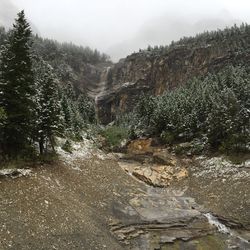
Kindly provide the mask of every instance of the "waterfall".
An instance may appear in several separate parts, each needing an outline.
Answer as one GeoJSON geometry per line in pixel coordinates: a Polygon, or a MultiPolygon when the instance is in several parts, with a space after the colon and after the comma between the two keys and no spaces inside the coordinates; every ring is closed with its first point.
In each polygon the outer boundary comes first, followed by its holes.
{"type": "Polygon", "coordinates": [[[230,229],[225,226],[225,225],[218,221],[218,219],[211,214],[210,213],[207,213],[203,215],[208,219],[208,222],[212,225],[213,225],[217,228],[219,232],[226,234],[232,235],[232,233],[230,229]]]}
{"type": "Polygon", "coordinates": [[[215,226],[219,232],[230,235],[230,236],[235,238],[239,240],[243,243],[247,243],[247,245],[249,244],[248,240],[245,239],[238,235],[237,232],[232,231],[232,230],[220,222],[219,221],[216,217],[209,213],[204,214],[204,215],[208,220],[208,221],[210,224],[215,226]]]}

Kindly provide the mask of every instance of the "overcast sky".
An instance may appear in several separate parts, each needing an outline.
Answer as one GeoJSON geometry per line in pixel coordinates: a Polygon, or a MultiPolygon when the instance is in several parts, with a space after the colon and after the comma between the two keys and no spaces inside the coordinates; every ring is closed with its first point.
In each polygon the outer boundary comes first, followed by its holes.
{"type": "Polygon", "coordinates": [[[206,30],[221,28],[237,23],[246,22],[250,23],[250,0],[0,0],[0,22],[6,12],[2,7],[13,10],[19,10],[24,9],[28,18],[43,37],[47,37],[63,41],[71,41],[78,44],[87,45],[108,53],[115,60],[148,45],[162,44],[164,45],[185,35],[191,35],[206,30]]]}

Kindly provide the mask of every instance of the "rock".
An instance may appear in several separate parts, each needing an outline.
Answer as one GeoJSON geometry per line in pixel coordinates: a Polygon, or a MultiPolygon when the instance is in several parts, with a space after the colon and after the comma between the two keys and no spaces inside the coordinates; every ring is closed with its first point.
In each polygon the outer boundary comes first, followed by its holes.
{"type": "Polygon", "coordinates": [[[168,150],[161,150],[163,151],[155,152],[153,154],[153,159],[155,162],[156,163],[168,165],[172,165],[172,166],[176,163],[174,162],[173,161],[173,157],[169,152],[168,150]]]}
{"type": "Polygon", "coordinates": [[[171,237],[164,235],[165,236],[161,236],[160,241],[160,242],[164,244],[165,243],[173,243],[176,239],[176,237],[171,237]]]}
{"type": "MultiPolygon", "coordinates": [[[[211,46],[178,46],[173,48],[167,52],[163,53],[155,51],[147,51],[135,53],[120,61],[108,70],[108,74],[105,72],[99,85],[103,87],[102,92],[96,97],[97,115],[100,122],[107,124],[119,114],[126,112],[132,111],[140,99],[142,92],[155,95],[160,95],[167,91],[171,90],[186,83],[190,79],[207,74],[207,72],[221,69],[227,64],[231,62],[247,64],[249,59],[249,52],[245,52],[244,54],[238,55],[231,49],[226,46],[219,46],[215,43],[211,46]]],[[[243,32],[240,36],[247,35],[243,32]]]]}
{"type": "Polygon", "coordinates": [[[0,177],[6,177],[17,178],[23,176],[28,176],[30,175],[32,171],[29,169],[2,169],[4,170],[0,170],[0,177]]]}
{"type": "Polygon", "coordinates": [[[246,160],[244,164],[244,167],[249,168],[250,168],[250,159],[248,160],[246,160]]]}
{"type": "Polygon", "coordinates": [[[174,175],[175,177],[176,178],[178,179],[176,180],[180,180],[185,178],[188,177],[188,171],[185,169],[183,169],[174,175]]]}
{"type": "Polygon", "coordinates": [[[147,139],[138,139],[133,141],[129,143],[127,147],[128,153],[139,154],[143,154],[147,153],[152,152],[151,146],[152,140],[151,138],[147,139]]]}
{"type": "Polygon", "coordinates": [[[165,185],[162,185],[158,179],[158,177],[156,173],[148,170],[144,172],[143,170],[138,170],[133,172],[132,171],[133,176],[134,176],[140,180],[148,184],[149,185],[157,187],[162,187],[165,185]]]}

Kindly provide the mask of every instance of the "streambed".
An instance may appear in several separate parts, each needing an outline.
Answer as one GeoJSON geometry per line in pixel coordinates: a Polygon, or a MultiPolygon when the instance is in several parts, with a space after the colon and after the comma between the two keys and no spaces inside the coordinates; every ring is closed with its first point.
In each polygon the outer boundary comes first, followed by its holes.
{"type": "MultiPolygon", "coordinates": [[[[216,182],[221,182],[221,178],[233,178],[232,173],[224,167],[224,171],[228,171],[227,177],[225,173],[221,173],[221,176],[207,176],[206,168],[201,168],[201,163],[198,167],[196,160],[196,165],[189,159],[179,159],[163,150],[163,154],[158,148],[157,154],[153,153],[139,154],[117,154],[116,157],[121,168],[125,171],[135,180],[144,184],[144,188],[129,201],[129,205],[114,202],[113,209],[116,219],[110,225],[112,232],[120,242],[131,249],[188,249],[192,250],[205,249],[209,250],[246,249],[250,249],[250,232],[247,227],[248,221],[243,225],[240,216],[230,217],[228,212],[223,215],[223,210],[215,209],[215,207],[223,206],[223,198],[220,203],[217,199],[213,200],[218,203],[211,206],[214,193],[210,191],[210,196],[207,196],[207,203],[205,198],[206,190],[203,190],[203,195],[198,199],[202,188],[209,190],[208,177],[213,178],[210,182],[212,188],[216,182]],[[219,211],[218,219],[214,211],[219,211]],[[198,181],[200,181],[200,187],[196,188],[198,181]]],[[[235,175],[243,177],[235,181],[242,183],[242,178],[249,178],[249,169],[242,167],[232,170],[234,166],[229,166],[235,175]]],[[[235,201],[228,201],[233,205],[235,201]]],[[[243,196],[243,200],[249,197],[243,196]]],[[[210,166],[214,165],[210,161],[210,166]]],[[[221,168],[217,171],[222,172],[221,168]]],[[[233,199],[230,195],[228,198],[233,199]]],[[[246,205],[243,209],[247,209],[246,205]]],[[[228,192],[231,192],[229,187],[228,192]]]]}

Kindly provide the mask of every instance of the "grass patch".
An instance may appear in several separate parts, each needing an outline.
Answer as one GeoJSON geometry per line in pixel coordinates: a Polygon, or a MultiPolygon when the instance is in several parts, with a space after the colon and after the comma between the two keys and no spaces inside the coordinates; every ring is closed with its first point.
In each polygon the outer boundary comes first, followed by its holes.
{"type": "Polygon", "coordinates": [[[112,148],[120,146],[123,140],[127,139],[129,135],[128,129],[124,128],[125,127],[111,126],[113,127],[108,127],[104,129],[101,133],[101,135],[105,138],[107,146],[110,148],[112,148]]]}

